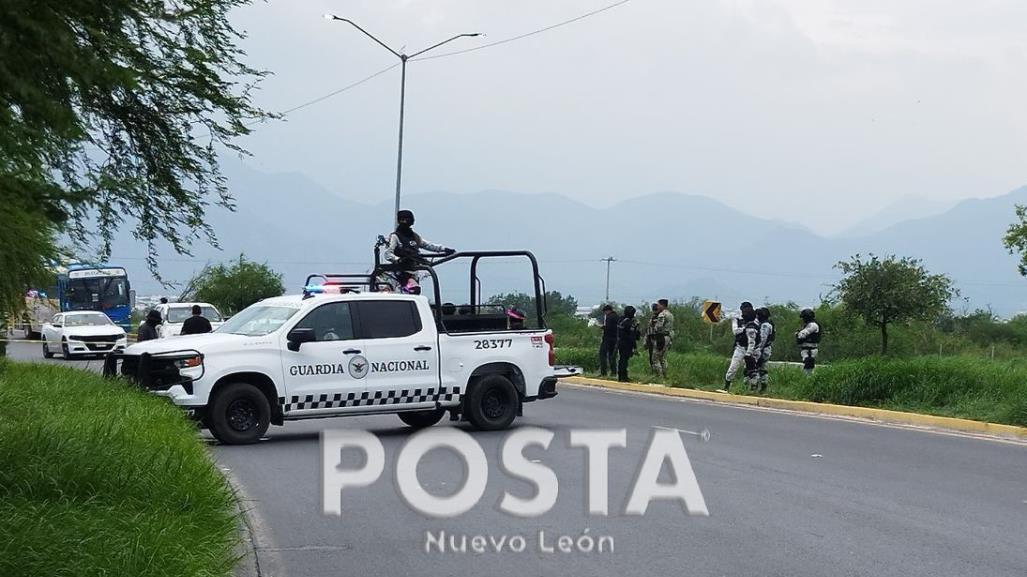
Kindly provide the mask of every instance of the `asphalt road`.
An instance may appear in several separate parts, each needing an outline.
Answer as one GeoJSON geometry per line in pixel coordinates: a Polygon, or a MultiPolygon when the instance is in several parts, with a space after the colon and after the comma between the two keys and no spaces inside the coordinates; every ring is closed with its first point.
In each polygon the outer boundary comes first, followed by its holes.
{"type": "Polygon", "coordinates": [[[19,342],[22,338],[17,333],[8,344],[7,354],[11,358],[17,360],[61,364],[87,370],[102,371],[103,361],[102,357],[94,356],[75,356],[70,360],[64,360],[59,352],[55,352],[55,356],[50,359],[44,359],[42,355],[42,345],[36,342],[28,343],[19,342]]]}
{"type": "MultiPolygon", "coordinates": [[[[547,451],[528,449],[527,454],[555,470],[560,482],[557,506],[539,519],[517,519],[499,511],[497,504],[505,489],[527,498],[531,486],[504,473],[499,466],[499,446],[507,433],[471,433],[484,449],[491,465],[486,495],[475,509],[454,519],[429,519],[411,510],[400,498],[392,480],[397,451],[410,434],[394,416],[305,421],[272,428],[267,439],[254,447],[211,446],[216,459],[244,488],[258,518],[259,556],[264,575],[314,576],[355,575],[486,575],[490,577],[538,575],[830,576],[1024,576],[1027,565],[1027,449],[1024,445],[773,411],[563,386],[557,399],[527,405],[518,425],[545,427],[558,434],[547,451]],[[712,432],[709,443],[687,434],[683,438],[711,516],[689,517],[676,502],[654,501],[644,517],[623,516],[624,507],[653,426],[712,432]],[[319,436],[327,428],[368,430],[379,436],[385,446],[386,470],[377,484],[344,492],[342,517],[322,515],[319,436]],[[586,468],[583,450],[567,446],[571,428],[626,428],[629,447],[610,452],[610,517],[589,517],[585,505],[586,468]],[[425,553],[427,531],[469,536],[523,536],[529,545],[524,553],[425,553]],[[544,530],[548,546],[560,535],[580,536],[587,527],[590,535],[614,537],[613,553],[540,553],[538,533],[544,530]]],[[[461,484],[463,466],[453,454],[434,450],[418,467],[418,479],[433,494],[450,494],[461,484]]],[[[12,356],[39,358],[37,349],[15,344],[12,356]]]]}

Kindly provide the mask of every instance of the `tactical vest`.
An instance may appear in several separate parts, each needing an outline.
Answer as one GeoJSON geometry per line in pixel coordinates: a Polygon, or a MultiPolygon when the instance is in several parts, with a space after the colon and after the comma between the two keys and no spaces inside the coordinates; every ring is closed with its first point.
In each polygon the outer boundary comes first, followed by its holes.
{"type": "Polygon", "coordinates": [[[735,335],[735,346],[747,349],[749,344],[747,330],[751,328],[756,329],[756,341],[753,346],[759,347],[760,343],[759,326],[754,322],[749,321],[745,323],[745,330],[742,331],[735,335]]]}
{"type": "MultiPolygon", "coordinates": [[[[821,336],[818,324],[818,330],[808,335],[804,338],[797,339],[800,345],[807,344],[819,344],[821,336]]],[[[807,323],[803,326],[803,330],[811,324],[812,323],[807,323]]]]}
{"type": "Polygon", "coordinates": [[[394,254],[401,259],[412,259],[419,256],[420,241],[418,235],[410,228],[397,228],[395,232],[398,242],[394,254]]]}

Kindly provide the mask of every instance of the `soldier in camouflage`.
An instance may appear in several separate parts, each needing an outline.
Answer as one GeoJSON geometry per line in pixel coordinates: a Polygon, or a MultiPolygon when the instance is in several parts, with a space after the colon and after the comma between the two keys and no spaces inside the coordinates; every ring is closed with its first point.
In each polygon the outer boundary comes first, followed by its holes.
{"type": "Polygon", "coordinates": [[[656,309],[657,311],[652,324],[652,338],[654,343],[652,361],[653,371],[660,377],[666,377],[667,369],[666,355],[669,349],[673,335],[673,316],[668,309],[669,303],[667,299],[660,299],[657,303],[656,309]]]}

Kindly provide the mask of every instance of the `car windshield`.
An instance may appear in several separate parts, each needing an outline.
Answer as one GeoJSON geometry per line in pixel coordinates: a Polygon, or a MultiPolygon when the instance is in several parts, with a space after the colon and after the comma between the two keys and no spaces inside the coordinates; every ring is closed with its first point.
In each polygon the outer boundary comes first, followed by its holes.
{"type": "Polygon", "coordinates": [[[300,309],[284,306],[260,305],[254,305],[245,309],[225,322],[216,332],[223,333],[237,334],[249,336],[260,336],[268,334],[276,330],[300,309]]]}
{"type": "Polygon", "coordinates": [[[113,324],[106,315],[97,313],[98,314],[85,314],[65,315],[65,326],[69,327],[86,326],[101,326],[113,324]]]}
{"type": "MultiPolygon", "coordinates": [[[[183,306],[169,308],[166,322],[171,323],[182,323],[193,314],[191,306],[183,306]]],[[[210,306],[201,306],[201,315],[211,322],[221,322],[222,319],[220,313],[214,308],[210,306]]]]}

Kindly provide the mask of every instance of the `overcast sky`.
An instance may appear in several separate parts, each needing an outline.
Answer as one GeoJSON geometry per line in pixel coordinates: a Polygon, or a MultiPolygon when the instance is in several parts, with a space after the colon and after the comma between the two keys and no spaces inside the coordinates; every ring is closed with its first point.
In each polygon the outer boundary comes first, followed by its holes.
{"type": "MultiPolygon", "coordinates": [[[[605,206],[650,192],[673,191],[706,195],[752,213],[801,223],[821,232],[837,232],[907,194],[948,202],[961,198],[997,196],[1027,182],[1027,1],[1010,0],[632,0],[621,6],[541,35],[470,53],[409,64],[404,189],[411,193],[431,191],[473,192],[486,189],[559,193],[592,205],[605,206]]],[[[487,38],[460,39],[434,54],[512,37],[611,4],[614,0],[269,0],[237,11],[235,21],[251,35],[245,42],[250,64],[274,71],[255,99],[269,110],[280,111],[342,87],[393,64],[395,58],[347,24],[323,20],[325,11],[351,18],[387,42],[410,53],[461,32],[486,32],[487,38]]],[[[399,68],[354,89],[290,115],[287,121],[262,126],[244,143],[256,156],[252,163],[261,170],[300,172],[343,196],[375,202],[392,198],[394,184],[399,68]]]]}

